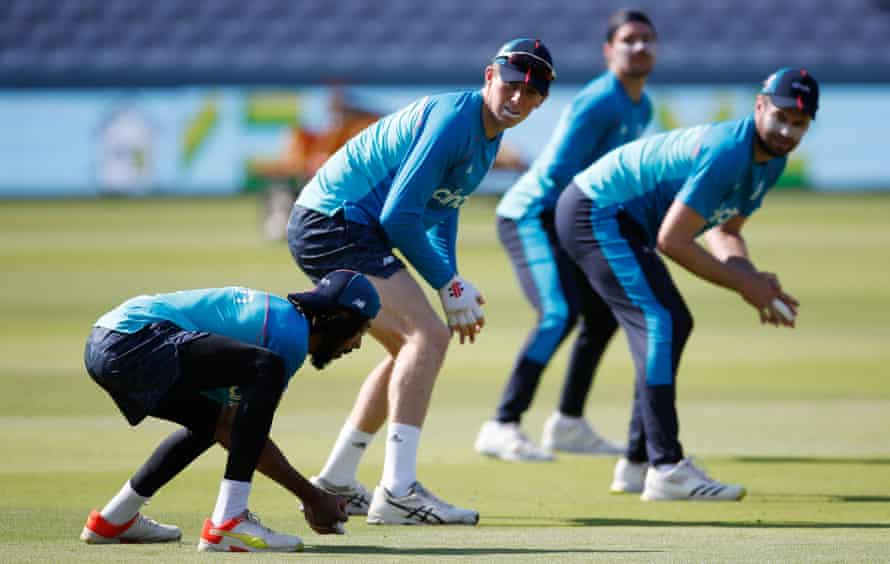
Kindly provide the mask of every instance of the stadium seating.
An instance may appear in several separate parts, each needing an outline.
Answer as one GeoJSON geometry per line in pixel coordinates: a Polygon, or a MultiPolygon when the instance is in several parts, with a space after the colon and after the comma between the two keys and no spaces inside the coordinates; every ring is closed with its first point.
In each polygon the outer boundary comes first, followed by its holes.
{"type": "MultiPolygon", "coordinates": [[[[584,80],[602,68],[600,45],[606,16],[625,2],[607,0],[581,2],[574,0],[450,0],[442,3],[417,0],[334,0],[3,0],[0,4],[0,82],[1,86],[211,83],[310,83],[325,81],[473,83],[479,80],[481,67],[504,40],[517,36],[543,37],[553,51],[560,77],[568,82],[584,80]]],[[[730,82],[762,77],[764,70],[788,64],[805,65],[825,81],[890,81],[890,0],[638,0],[634,4],[650,13],[660,33],[660,62],[654,81],[730,82]]]]}

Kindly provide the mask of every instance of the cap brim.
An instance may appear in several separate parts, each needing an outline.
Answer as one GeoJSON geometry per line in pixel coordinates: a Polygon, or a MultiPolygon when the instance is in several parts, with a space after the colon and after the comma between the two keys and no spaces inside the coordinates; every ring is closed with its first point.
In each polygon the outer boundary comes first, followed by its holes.
{"type": "Polygon", "coordinates": [[[520,82],[529,84],[535,88],[543,96],[547,96],[549,90],[550,82],[545,79],[541,79],[531,75],[528,76],[528,80],[526,80],[527,73],[506,63],[499,62],[501,79],[505,82],[520,82]]]}
{"type": "Polygon", "coordinates": [[[811,118],[815,119],[815,109],[807,107],[804,103],[802,108],[798,103],[798,99],[790,97],[774,95],[770,94],[769,97],[774,105],[781,108],[792,109],[797,109],[811,116],[811,118]]]}
{"type": "Polygon", "coordinates": [[[305,292],[301,292],[291,293],[287,295],[288,301],[295,305],[301,304],[305,304],[311,308],[322,309],[329,308],[333,305],[337,305],[329,297],[312,291],[307,291],[305,292]]]}

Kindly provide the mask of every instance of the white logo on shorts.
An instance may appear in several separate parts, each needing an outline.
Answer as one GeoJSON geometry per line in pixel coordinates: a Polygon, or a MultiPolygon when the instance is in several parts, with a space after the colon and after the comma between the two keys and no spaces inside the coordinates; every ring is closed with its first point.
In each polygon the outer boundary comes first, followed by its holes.
{"type": "Polygon", "coordinates": [[[382,259],[382,262],[383,266],[387,266],[391,264],[396,260],[394,256],[392,255],[388,255],[382,259]]]}

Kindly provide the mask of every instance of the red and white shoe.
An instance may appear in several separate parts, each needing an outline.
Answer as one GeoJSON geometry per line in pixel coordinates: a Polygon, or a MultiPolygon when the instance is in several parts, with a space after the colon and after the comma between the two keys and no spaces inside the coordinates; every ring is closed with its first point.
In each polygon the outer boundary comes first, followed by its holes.
{"type": "Polygon", "coordinates": [[[297,552],[302,551],[304,546],[302,540],[298,536],[275,532],[262,524],[257,516],[249,511],[245,511],[242,515],[228,520],[220,525],[215,525],[210,518],[205,520],[198,547],[198,551],[243,552],[297,552]]]}
{"type": "Polygon", "coordinates": [[[115,525],[109,522],[97,511],[93,510],[90,514],[79,538],[89,544],[111,544],[132,543],[136,544],[173,542],[181,540],[182,532],[177,526],[163,524],[146,517],[139,513],[126,523],[119,525],[115,525]]]}

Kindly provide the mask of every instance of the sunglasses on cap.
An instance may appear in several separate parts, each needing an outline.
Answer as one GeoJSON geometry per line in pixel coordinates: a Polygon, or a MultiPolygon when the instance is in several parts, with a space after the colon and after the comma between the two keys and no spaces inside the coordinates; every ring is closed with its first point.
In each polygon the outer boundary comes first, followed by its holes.
{"type": "Polygon", "coordinates": [[[529,72],[537,78],[552,81],[556,78],[556,73],[551,64],[544,59],[531,53],[525,52],[509,52],[501,53],[495,57],[495,61],[500,60],[505,60],[507,64],[524,72],[529,72]]]}

